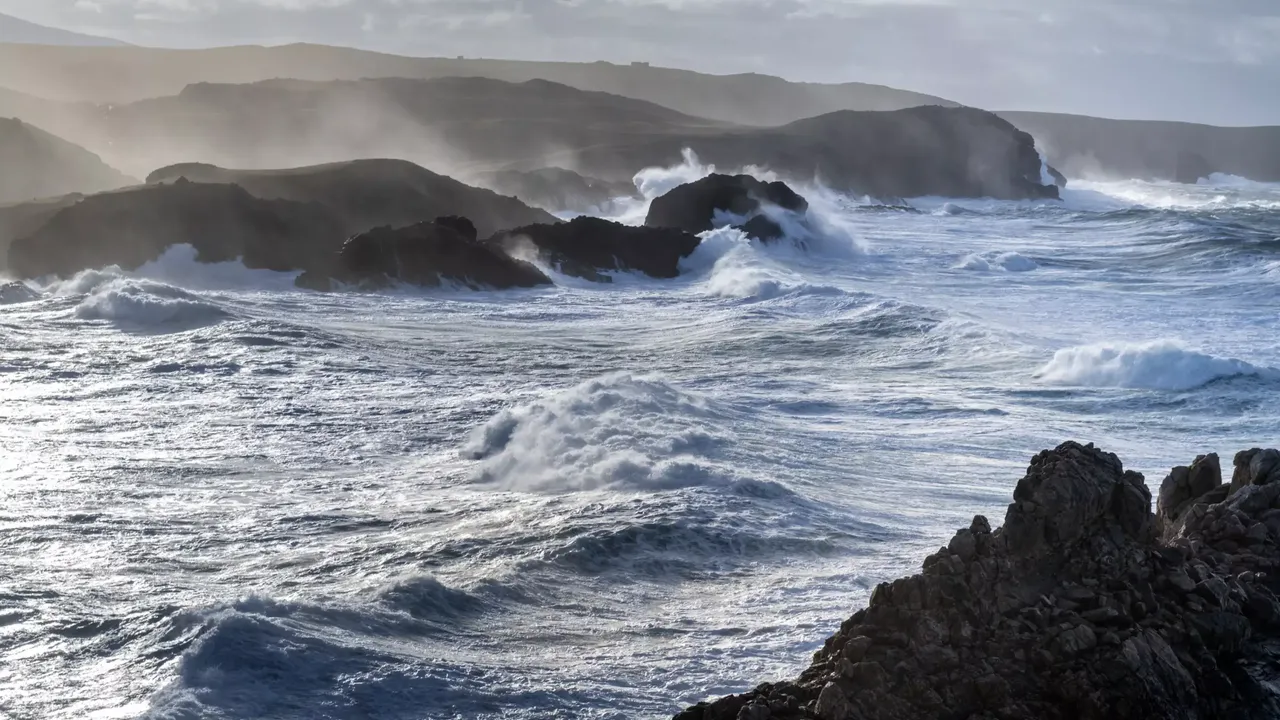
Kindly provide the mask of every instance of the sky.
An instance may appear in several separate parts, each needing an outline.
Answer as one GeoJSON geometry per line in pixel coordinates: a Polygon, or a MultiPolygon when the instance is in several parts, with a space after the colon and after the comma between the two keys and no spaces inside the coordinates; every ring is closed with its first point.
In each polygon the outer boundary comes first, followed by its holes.
{"type": "Polygon", "coordinates": [[[0,0],[0,12],[66,29],[106,35],[135,44],[174,47],[311,42],[337,44],[407,55],[630,62],[635,60],[714,73],[760,72],[797,80],[825,82],[863,81],[919,91],[994,110],[1042,110],[1130,118],[1180,120],[1235,125],[1280,123],[1280,0],[0,0]]]}

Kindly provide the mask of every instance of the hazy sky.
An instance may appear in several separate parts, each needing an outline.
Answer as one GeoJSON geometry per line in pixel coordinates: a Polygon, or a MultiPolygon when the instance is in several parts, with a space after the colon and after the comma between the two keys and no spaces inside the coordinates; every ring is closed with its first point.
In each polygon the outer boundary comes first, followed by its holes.
{"type": "Polygon", "coordinates": [[[68,29],[104,34],[138,44],[186,47],[244,43],[321,42],[416,55],[627,61],[636,60],[719,73],[757,71],[799,80],[873,82],[926,92],[991,109],[1037,109],[1128,117],[1190,120],[1228,124],[1280,124],[1280,0],[0,0],[0,12],[68,29]]]}

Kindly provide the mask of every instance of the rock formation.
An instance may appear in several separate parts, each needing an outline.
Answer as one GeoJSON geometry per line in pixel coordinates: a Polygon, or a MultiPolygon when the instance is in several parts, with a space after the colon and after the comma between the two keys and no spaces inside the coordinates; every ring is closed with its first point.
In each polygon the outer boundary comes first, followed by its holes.
{"type": "Polygon", "coordinates": [[[282,271],[302,269],[338,248],[344,237],[341,222],[320,205],[258,198],[237,186],[180,182],[162,186],[145,186],[90,196],[57,210],[38,229],[13,241],[9,248],[9,270],[21,277],[33,278],[52,274],[68,276],[82,270],[114,265],[132,269],[158,258],[173,245],[188,244],[196,248],[199,262],[242,261],[247,267],[282,271]]]}
{"type": "MultiPolygon", "coordinates": [[[[733,175],[713,174],[699,180],[681,185],[652,201],[645,222],[645,226],[677,228],[692,233],[700,233],[715,228],[717,219],[740,218],[744,220],[752,219],[760,215],[765,204],[799,214],[806,213],[809,203],[783,182],[764,182],[748,175],[733,175]]],[[[757,223],[753,228],[756,233],[777,236],[776,225],[766,226],[757,223]]]]}
{"type": "Polygon", "coordinates": [[[681,720],[756,720],[806,718],[829,720],[897,720],[940,718],[1075,720],[1113,718],[1272,718],[1280,716],[1279,666],[1273,653],[1280,628],[1280,544],[1280,452],[1256,449],[1237,454],[1231,484],[1223,485],[1216,456],[1203,456],[1189,467],[1175,469],[1162,484],[1156,515],[1142,475],[1125,471],[1118,459],[1091,446],[1068,443],[1037,456],[1015,490],[1003,527],[994,531],[981,515],[924,562],[922,574],[877,586],[867,607],[846,621],[815,655],[813,663],[796,681],[762,685],[751,692],[692,707],[677,716],[681,720]]]}
{"type": "MultiPolygon", "coordinates": [[[[381,227],[350,238],[343,244],[330,275],[334,280],[368,289],[382,288],[397,281],[427,287],[436,287],[452,282],[478,289],[486,288],[503,289],[551,284],[551,280],[530,263],[514,259],[500,248],[477,240],[474,228],[466,218],[446,217],[401,228],[381,227]]],[[[309,272],[298,278],[298,286],[325,290],[330,289],[327,277],[319,273],[309,272]]]]}
{"type": "Polygon", "coordinates": [[[556,267],[565,274],[597,281],[611,281],[602,271],[637,271],[653,277],[670,278],[678,276],[680,261],[694,252],[700,243],[699,238],[679,229],[668,228],[634,227],[590,217],[578,217],[567,223],[534,225],[512,229],[494,236],[488,242],[519,256],[531,249],[541,260],[556,267]]]}
{"type": "Polygon", "coordinates": [[[584,176],[572,171],[561,168],[541,168],[533,171],[505,170],[483,174],[477,180],[478,184],[505,195],[511,195],[530,205],[554,212],[595,213],[609,209],[618,198],[638,197],[634,184],[627,182],[612,182],[584,176]]]}
{"type": "Polygon", "coordinates": [[[76,193],[91,193],[123,187],[137,182],[103,163],[99,157],[85,149],[19,120],[0,117],[0,205],[76,193]]]}
{"type": "Polygon", "coordinates": [[[155,170],[146,180],[153,184],[172,182],[180,178],[197,183],[234,183],[256,197],[319,204],[338,219],[345,237],[386,225],[397,227],[423,222],[440,216],[459,215],[471,219],[482,238],[512,227],[537,223],[555,223],[557,218],[544,211],[532,208],[519,200],[469,185],[403,160],[370,159],[277,170],[235,170],[197,163],[182,164],[155,170]]]}

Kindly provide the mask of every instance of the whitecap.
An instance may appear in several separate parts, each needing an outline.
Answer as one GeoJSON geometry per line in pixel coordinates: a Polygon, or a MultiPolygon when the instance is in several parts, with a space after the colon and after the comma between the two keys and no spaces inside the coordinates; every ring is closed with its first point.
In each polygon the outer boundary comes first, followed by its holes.
{"type": "Polygon", "coordinates": [[[589,490],[666,490],[705,485],[730,485],[737,480],[716,463],[721,447],[731,439],[713,429],[718,412],[707,399],[680,389],[659,378],[620,373],[607,375],[558,392],[540,400],[503,411],[474,431],[462,449],[463,456],[478,461],[474,481],[500,489],[533,492],[571,492],[589,490]]]}
{"type": "Polygon", "coordinates": [[[1267,379],[1280,379],[1280,370],[1257,366],[1242,360],[1220,357],[1190,349],[1179,342],[1168,339],[1144,343],[1104,343],[1060,349],[1052,359],[1035,374],[1037,378],[1049,384],[1072,386],[1107,387],[1180,391],[1198,388],[1218,379],[1249,376],[1267,379]]]}

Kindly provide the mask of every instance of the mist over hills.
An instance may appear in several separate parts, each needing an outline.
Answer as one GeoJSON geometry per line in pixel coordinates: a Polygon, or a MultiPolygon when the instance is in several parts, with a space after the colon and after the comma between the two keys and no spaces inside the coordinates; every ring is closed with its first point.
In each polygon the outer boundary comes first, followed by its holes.
{"type": "Polygon", "coordinates": [[[0,175],[0,204],[73,193],[88,193],[117,188],[138,182],[102,162],[98,156],[81,147],[19,120],[0,118],[0,167],[4,170],[0,175]]]}
{"type": "Polygon", "coordinates": [[[124,47],[129,44],[110,38],[73,32],[37,24],[8,15],[0,14],[0,43],[28,44],[32,45],[124,47]]]}
{"type": "MultiPolygon", "coordinates": [[[[574,169],[585,151],[595,173],[616,179],[634,170],[631,161],[615,162],[619,143],[632,148],[662,135],[658,156],[674,156],[666,141],[672,133],[688,138],[745,127],[774,128],[843,110],[890,111],[925,105],[957,106],[950,100],[876,85],[798,83],[758,74],[718,76],[642,64],[572,63],[405,57],[345,48],[306,44],[173,50],[132,47],[66,47],[0,44],[0,116],[17,116],[96,151],[139,177],[164,164],[196,160],[238,167],[275,167],[382,156],[409,159],[443,171],[466,173],[559,166],[574,169]],[[493,115],[495,96],[481,105],[473,83],[466,104],[443,91],[463,85],[445,78],[490,79],[526,88],[520,108],[493,115]],[[535,109],[532,98],[543,91],[563,103],[568,96],[554,87],[585,91],[575,103],[596,93],[594,110],[559,115],[535,109]],[[478,118],[488,127],[468,127],[478,118]]],[[[1048,113],[1004,112],[999,114],[1033,135],[1046,159],[1072,176],[1194,181],[1211,173],[1228,173],[1266,181],[1280,178],[1280,128],[1230,128],[1151,121],[1121,121],[1048,113]]]]}
{"type": "Polygon", "coordinates": [[[839,84],[793,83],[773,76],[750,74],[719,76],[642,64],[631,65],[405,57],[331,46],[299,44],[276,47],[245,46],[194,50],[173,50],[142,48],[79,48],[0,45],[0,87],[57,100],[121,103],[180,93],[185,86],[202,82],[243,84],[278,78],[322,81],[393,77],[421,79],[448,77],[484,77],[512,82],[542,79],[589,91],[601,91],[652,102],[689,115],[735,123],[771,126],[841,109],[891,110],[930,104],[957,105],[951,101],[929,95],[862,83],[839,84]]]}

